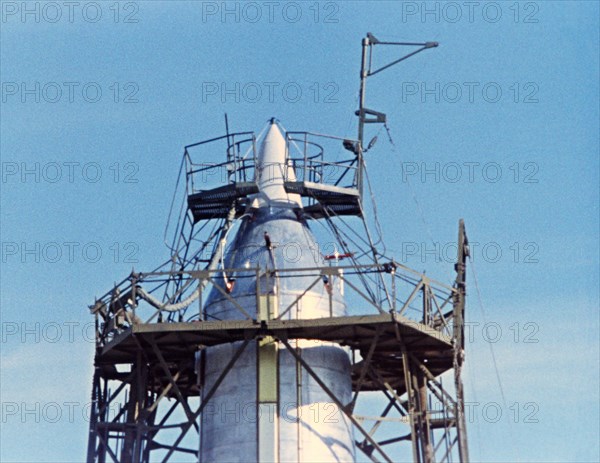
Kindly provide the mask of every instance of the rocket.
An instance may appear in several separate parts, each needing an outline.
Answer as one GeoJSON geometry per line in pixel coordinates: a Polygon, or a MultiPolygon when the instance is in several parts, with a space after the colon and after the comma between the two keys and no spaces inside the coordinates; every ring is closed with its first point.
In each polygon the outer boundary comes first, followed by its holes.
{"type": "MultiPolygon", "coordinates": [[[[205,319],[211,321],[245,319],[241,307],[258,322],[267,324],[272,319],[312,319],[346,315],[346,307],[339,287],[325,279],[314,284],[319,273],[293,270],[326,266],[316,241],[303,216],[302,202],[299,195],[286,192],[285,180],[296,181],[295,173],[286,156],[286,141],[278,124],[272,119],[259,149],[255,174],[258,192],[247,198],[248,208],[238,220],[239,225],[223,258],[223,274],[217,283],[222,289],[213,288],[208,295],[205,305],[205,319]],[[225,269],[245,269],[234,275],[226,274],[225,269]]],[[[356,460],[352,425],[345,415],[281,342],[267,335],[249,342],[208,402],[201,416],[200,437],[200,461],[207,462],[351,462],[356,460]]],[[[337,344],[311,340],[289,340],[291,345],[343,404],[349,403],[352,397],[351,368],[348,350],[337,344]]],[[[234,342],[205,348],[198,357],[198,369],[201,373],[203,400],[242,343],[234,342]]]]}
{"type": "Polygon", "coordinates": [[[374,450],[392,462],[381,446],[411,440],[414,461],[434,461],[438,449],[446,459],[457,453],[460,461],[469,461],[461,375],[464,353],[464,320],[468,247],[464,224],[460,221],[455,285],[440,285],[409,269],[411,276],[396,275],[395,261],[381,263],[365,221],[361,200],[365,184],[364,155],[375,144],[376,136],[364,147],[365,124],[386,124],[386,114],[365,107],[366,79],[426,49],[437,47],[437,42],[382,42],[369,33],[362,41],[361,85],[359,95],[357,140],[307,132],[287,132],[273,120],[257,138],[252,132],[229,133],[224,136],[186,145],[181,170],[188,207],[183,202],[168,261],[153,272],[133,273],[89,307],[96,318],[96,352],[87,461],[149,461],[155,450],[167,460],[176,453],[203,462],[354,462],[357,448],[372,459],[374,450]],[[365,227],[368,247],[355,259],[330,217],[359,216],[365,227]],[[352,414],[359,392],[378,391],[385,393],[388,402],[382,418],[352,414]],[[197,164],[187,150],[218,141],[227,141],[226,162],[215,165],[197,164]],[[342,249],[324,257],[306,219],[324,219],[342,249]],[[377,69],[371,68],[374,45],[398,45],[421,47],[377,69]],[[315,136],[337,141],[354,156],[340,162],[325,161],[322,141],[315,136]],[[391,435],[383,420],[394,407],[410,427],[410,434],[391,435]],[[362,297],[377,307],[379,314],[344,318],[348,307],[362,297]],[[346,284],[358,292],[343,299],[344,268],[361,278],[368,296],[346,279],[346,284]],[[402,314],[417,296],[423,301],[423,319],[415,325],[402,314]],[[208,189],[196,188],[218,169],[227,174],[228,184],[208,189]],[[433,378],[453,369],[456,400],[433,378]],[[412,294],[405,302],[397,297],[396,281],[407,282],[412,294]],[[342,258],[351,258],[354,265],[329,268],[342,258]],[[358,266],[357,259],[366,260],[370,249],[373,263],[358,266]],[[440,404],[444,417],[437,419],[431,411],[440,404]],[[292,157],[289,152],[296,143],[302,156],[292,157]],[[365,420],[377,422],[368,432],[361,423],[365,420]],[[356,443],[353,433],[355,428],[366,440],[356,443]],[[164,412],[159,402],[176,399],[164,412]],[[116,417],[108,416],[112,404],[119,406],[116,417]],[[373,437],[376,430],[388,435],[383,441],[373,437]],[[362,359],[368,344],[368,356],[358,364],[350,352],[362,359]],[[117,368],[125,363],[132,367],[129,374],[117,368]],[[145,323],[140,315],[149,309],[152,314],[145,323]],[[354,393],[352,377],[361,369],[354,393]],[[383,280],[390,273],[391,293],[383,280]],[[452,304],[452,310],[442,314],[441,307],[452,304]],[[386,292],[384,300],[370,290],[386,292]],[[213,250],[208,260],[203,258],[211,246],[213,250]],[[372,286],[364,272],[373,274],[372,286]],[[200,434],[189,435],[192,425],[200,434]]]}

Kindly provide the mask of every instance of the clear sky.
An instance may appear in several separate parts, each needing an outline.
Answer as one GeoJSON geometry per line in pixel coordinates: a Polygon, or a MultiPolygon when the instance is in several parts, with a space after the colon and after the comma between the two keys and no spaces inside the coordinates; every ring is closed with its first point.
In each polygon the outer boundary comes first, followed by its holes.
{"type": "MultiPolygon", "coordinates": [[[[440,45],[368,80],[367,106],[387,114],[395,148],[382,131],[366,159],[388,252],[405,264],[449,282],[458,218],[465,218],[482,303],[480,307],[473,273],[469,274],[467,319],[470,324],[465,383],[473,414],[467,424],[472,461],[599,461],[599,6],[598,2],[250,2],[78,2],[2,2],[0,27],[1,135],[1,276],[0,461],[81,461],[85,458],[93,350],[87,305],[135,268],[149,270],[168,257],[163,232],[184,145],[223,134],[223,113],[228,112],[232,131],[259,130],[275,115],[286,128],[355,136],[361,37],[369,31],[382,40],[439,41],[440,45]]],[[[399,57],[397,49],[380,49],[381,64],[399,57]]],[[[378,131],[369,127],[367,140],[378,131]]]]}

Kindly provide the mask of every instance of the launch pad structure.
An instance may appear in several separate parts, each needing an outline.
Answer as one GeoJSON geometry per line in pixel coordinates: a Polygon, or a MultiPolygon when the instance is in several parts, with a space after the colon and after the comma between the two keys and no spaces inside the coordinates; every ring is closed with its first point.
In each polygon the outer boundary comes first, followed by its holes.
{"type": "MultiPolygon", "coordinates": [[[[264,186],[266,144],[277,123],[272,119],[267,136],[251,132],[231,133],[185,147],[181,171],[185,198],[171,244],[172,258],[151,272],[133,272],[90,306],[96,322],[96,349],[87,462],[203,461],[202,437],[209,413],[212,419],[224,419],[213,402],[249,350],[256,349],[256,397],[251,397],[251,409],[234,403],[225,413],[224,420],[245,420],[246,427],[255,427],[258,441],[255,455],[240,455],[239,461],[280,461],[281,448],[271,442],[280,421],[302,422],[299,402],[293,414],[287,417],[278,392],[284,387],[278,375],[284,352],[296,365],[298,397],[309,382],[323,394],[332,410],[311,421],[314,425],[340,419],[352,427],[353,445],[370,461],[397,461],[399,454],[415,462],[468,462],[462,371],[464,356],[464,324],[468,243],[462,219],[459,223],[455,280],[449,284],[440,283],[378,252],[369,232],[363,206],[364,152],[363,143],[365,123],[385,123],[385,115],[364,107],[366,78],[437,43],[401,44],[379,41],[369,33],[363,42],[358,140],[306,132],[283,131],[284,163],[274,164],[284,195],[295,198],[285,210],[304,227],[307,221],[322,223],[336,240],[335,252],[325,255],[317,248],[316,266],[280,265],[294,260],[294,253],[274,258],[274,253],[293,250],[283,241],[273,244],[267,232],[258,252],[267,256],[267,262],[249,259],[244,266],[228,267],[225,245],[229,235],[241,221],[251,223],[257,213],[267,214],[273,204],[258,205],[270,185],[264,186]],[[332,382],[302,351],[309,343],[338,346],[349,354],[351,395],[343,399],[332,382]],[[374,71],[370,68],[372,47],[385,44],[417,46],[417,51],[374,71]],[[308,317],[301,312],[319,290],[320,315],[308,317]],[[222,364],[208,366],[218,346],[228,346],[231,353],[222,364]],[[225,161],[219,164],[197,163],[198,154],[224,153],[225,161]],[[230,315],[218,318],[209,299],[219,299],[230,315]],[[349,152],[347,160],[332,160],[330,153],[342,146],[349,152]],[[294,297],[285,299],[282,290],[286,281],[296,282],[294,297]],[[260,417],[260,410],[275,410],[275,425],[260,417]],[[360,402],[369,399],[369,416],[361,411],[360,402]],[[339,311],[339,297],[343,296],[348,312],[339,311]],[[360,234],[348,220],[365,227],[360,234]],[[213,180],[219,185],[205,188],[213,180]]],[[[299,447],[297,461],[306,461],[299,447]]],[[[237,447],[234,435],[229,446],[237,447]]]]}

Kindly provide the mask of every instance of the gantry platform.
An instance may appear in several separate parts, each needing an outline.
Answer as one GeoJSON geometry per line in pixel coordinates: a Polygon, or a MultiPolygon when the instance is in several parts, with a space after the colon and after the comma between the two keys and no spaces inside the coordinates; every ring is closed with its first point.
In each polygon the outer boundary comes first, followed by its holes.
{"type": "MultiPolygon", "coordinates": [[[[304,208],[304,212],[315,218],[322,218],[328,215],[350,215],[355,216],[362,215],[359,202],[360,196],[357,188],[349,188],[326,184],[306,181],[286,181],[283,186],[288,194],[296,194],[309,199],[309,204],[304,208]]],[[[247,205],[249,195],[257,194],[259,190],[256,182],[238,182],[188,195],[188,206],[193,215],[195,222],[203,220],[227,217],[232,207],[236,207],[236,217],[242,215],[247,205]]]]}
{"type": "MultiPolygon", "coordinates": [[[[160,323],[136,324],[118,335],[97,352],[96,364],[107,378],[118,379],[124,375],[116,370],[115,365],[121,363],[133,363],[141,351],[150,362],[161,360],[156,357],[156,347],[166,362],[179,371],[183,370],[177,381],[180,389],[188,391],[192,395],[199,394],[194,371],[195,355],[201,348],[270,336],[285,341],[307,339],[337,343],[359,352],[362,358],[353,365],[353,390],[368,391],[380,390],[380,382],[387,383],[393,389],[400,392],[405,391],[402,352],[404,348],[413,355],[436,377],[453,367],[453,351],[451,338],[427,326],[392,313],[388,314],[367,315],[301,320],[274,320],[259,322],[251,320],[211,321],[177,323],[160,323]],[[371,349],[369,365],[378,381],[368,375],[361,376],[361,371],[371,349]]],[[[157,391],[162,390],[169,381],[168,377],[157,377],[157,391]]]]}

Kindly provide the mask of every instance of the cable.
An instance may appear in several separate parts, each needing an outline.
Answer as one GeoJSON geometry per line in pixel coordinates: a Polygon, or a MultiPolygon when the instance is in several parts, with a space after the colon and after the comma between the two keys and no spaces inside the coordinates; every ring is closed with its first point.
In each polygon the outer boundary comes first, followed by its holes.
{"type": "MultiPolygon", "coordinates": [[[[483,305],[482,298],[475,269],[473,257],[469,256],[469,260],[472,267],[473,271],[474,280],[478,297],[479,306],[485,323],[487,324],[487,316],[483,305]]],[[[493,361],[494,368],[495,372],[501,395],[505,409],[508,409],[505,396],[500,377],[494,350],[493,347],[493,343],[488,342],[490,349],[493,361]]]]}
{"type": "Polygon", "coordinates": [[[153,296],[142,288],[140,286],[137,290],[137,294],[139,294],[141,298],[147,301],[151,305],[161,311],[172,312],[176,312],[186,308],[190,305],[199,297],[200,291],[197,289],[185,300],[175,304],[164,304],[158,299],[153,296]]]}
{"type": "Polygon", "coordinates": [[[366,167],[366,163],[364,163],[364,171],[365,177],[371,200],[373,209],[374,220],[378,237],[377,242],[373,243],[373,247],[381,243],[383,247],[383,254],[387,253],[387,250],[383,236],[383,232],[379,220],[378,215],[378,211],[376,203],[374,194],[366,167]]]}
{"type": "MultiPolygon", "coordinates": [[[[475,387],[475,383],[473,380],[473,370],[471,362],[467,362],[467,367],[469,374],[469,382],[473,397],[475,403],[478,403],[477,395],[475,387]]],[[[480,459],[482,454],[481,437],[481,428],[478,421],[476,421],[477,446],[479,451],[480,459]]]]}
{"type": "MultiPolygon", "coordinates": [[[[366,161],[363,156],[363,167],[368,189],[370,194],[372,204],[374,213],[374,218],[376,226],[379,236],[379,240],[376,244],[380,242],[384,244],[384,254],[385,252],[385,244],[383,238],[383,234],[382,229],[379,222],[378,217],[377,207],[374,194],[368,174],[368,171],[366,167],[366,161]]],[[[375,144],[374,142],[379,136],[384,127],[382,124],[377,132],[369,144],[375,144]]],[[[362,151],[365,155],[369,149],[362,151]]]]}
{"type": "MultiPolygon", "coordinates": [[[[270,125],[271,124],[266,124],[256,138],[256,142],[258,142],[259,141],[266,130],[270,125]]],[[[247,150],[245,154],[243,155],[241,159],[244,160],[245,160],[250,152],[251,149],[253,149],[253,146],[250,146],[247,150]]]]}
{"type": "MultiPolygon", "coordinates": [[[[415,191],[412,185],[408,176],[406,176],[406,182],[408,185],[410,193],[415,204],[421,220],[423,224],[429,239],[435,248],[436,244],[433,238],[433,236],[428,223],[425,217],[424,211],[420,203],[417,198],[415,191]]],[[[396,149],[396,145],[392,138],[390,129],[386,123],[383,124],[385,128],[388,136],[388,139],[392,147],[392,152],[400,156],[396,149]]],[[[449,277],[450,281],[453,280],[453,277],[445,266],[443,266],[445,273],[449,277]]]]}
{"type": "MultiPolygon", "coordinates": [[[[185,161],[185,152],[182,157],[179,171],[175,187],[173,194],[167,220],[164,231],[163,240],[166,246],[173,252],[173,249],[169,245],[166,240],[167,240],[167,236],[170,220],[171,222],[171,214],[172,214],[181,176],[184,167],[185,161]]],[[[178,222],[179,224],[179,219],[178,222]]]]}
{"type": "MultiPolygon", "coordinates": [[[[496,378],[499,388],[504,409],[508,411],[508,408],[503,386],[502,385],[494,349],[493,347],[493,343],[487,342],[489,346],[493,362],[496,378]]],[[[477,275],[475,269],[474,259],[469,255],[469,260],[473,270],[472,272],[474,279],[476,290],[478,297],[479,306],[483,317],[484,324],[487,324],[487,316],[483,305],[481,293],[478,283],[477,275]]],[[[509,432],[511,436],[511,441],[515,443],[515,437],[513,431],[512,421],[509,418],[509,432]]]]}

